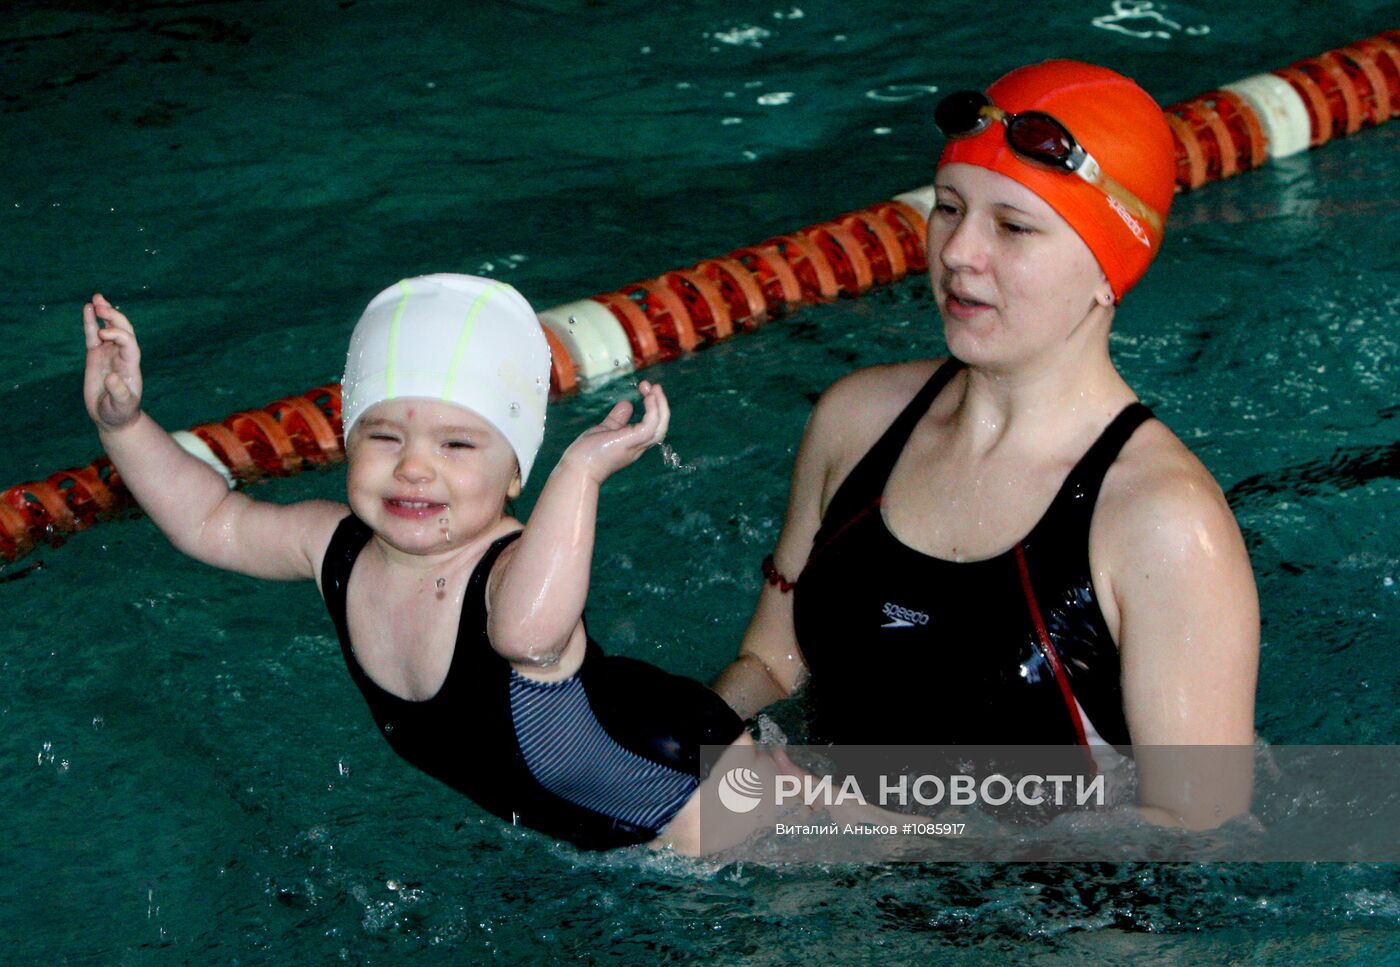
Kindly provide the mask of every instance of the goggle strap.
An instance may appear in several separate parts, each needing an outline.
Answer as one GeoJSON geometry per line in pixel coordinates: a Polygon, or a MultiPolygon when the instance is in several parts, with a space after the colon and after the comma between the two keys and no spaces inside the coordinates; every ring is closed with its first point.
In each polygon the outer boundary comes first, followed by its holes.
{"type": "MultiPolygon", "coordinates": [[[[1144,203],[1128,188],[1106,173],[1095,163],[1093,167],[1098,171],[1096,186],[1126,206],[1133,214],[1147,222],[1156,237],[1160,237],[1162,230],[1162,223],[1160,215],[1144,203]]],[[[1086,170],[1088,166],[1080,170],[1086,170]]]]}

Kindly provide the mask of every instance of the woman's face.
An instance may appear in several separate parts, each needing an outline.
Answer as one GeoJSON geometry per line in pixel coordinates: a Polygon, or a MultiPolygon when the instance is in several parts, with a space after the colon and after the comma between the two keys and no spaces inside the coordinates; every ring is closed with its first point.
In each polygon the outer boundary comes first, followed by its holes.
{"type": "Polygon", "coordinates": [[[936,180],[937,200],[929,220],[928,251],[930,276],[950,353],[967,363],[1005,369],[1053,357],[1055,350],[1064,349],[1095,306],[1112,306],[1112,291],[1090,250],[1066,221],[1035,193],[1012,179],[984,168],[954,162],[940,169],[936,180]]]}

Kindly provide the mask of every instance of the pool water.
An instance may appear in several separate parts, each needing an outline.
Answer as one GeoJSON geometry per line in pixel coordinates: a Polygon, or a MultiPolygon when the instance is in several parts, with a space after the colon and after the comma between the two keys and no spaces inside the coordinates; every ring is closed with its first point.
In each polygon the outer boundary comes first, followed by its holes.
{"type": "MultiPolygon", "coordinates": [[[[0,340],[0,487],[88,462],[99,446],[81,405],[81,302],[99,289],[130,312],[143,338],[147,407],[167,428],[181,428],[339,378],[349,327],[370,296],[399,277],[439,270],[486,273],[515,284],[540,308],[614,288],[927,184],[933,174],[932,91],[982,85],[1016,64],[1053,55],[1098,60],[1136,77],[1165,104],[1400,25],[1394,4],[1088,2],[1035,11],[1013,2],[739,4],[611,2],[20,2],[0,25],[0,340]]],[[[630,964],[680,961],[1006,964],[1400,963],[1400,871],[1377,864],[775,867],[707,864],[633,851],[588,856],[503,824],[394,759],[342,669],[333,631],[310,585],[263,584],[187,563],[140,516],[101,525],[0,569],[0,943],[6,963],[525,963],[558,959],[630,964]]],[[[1162,258],[1120,311],[1113,352],[1130,384],[1215,472],[1240,518],[1258,575],[1264,624],[1257,728],[1269,743],[1395,744],[1400,734],[1400,681],[1394,659],[1400,616],[1400,227],[1400,124],[1392,124],[1178,198],[1162,258]]],[[[652,371],[673,400],[674,466],[652,456],[608,483],[603,502],[589,626],[607,648],[708,680],[733,656],[783,515],[789,467],[811,400],[853,367],[942,351],[927,283],[914,278],[858,299],[815,308],[652,371]]],[[[541,467],[630,388],[624,381],[553,407],[541,467]]],[[[253,485],[254,494],[279,502],[343,494],[343,468],[253,485]]]]}

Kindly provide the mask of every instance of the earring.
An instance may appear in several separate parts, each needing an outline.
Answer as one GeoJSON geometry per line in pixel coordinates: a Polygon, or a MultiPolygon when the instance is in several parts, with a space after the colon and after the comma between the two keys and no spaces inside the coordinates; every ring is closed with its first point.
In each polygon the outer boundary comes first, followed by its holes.
{"type": "Polygon", "coordinates": [[[1104,289],[1097,293],[1095,298],[1099,305],[1105,307],[1109,307],[1115,304],[1111,290],[1104,289]]]}

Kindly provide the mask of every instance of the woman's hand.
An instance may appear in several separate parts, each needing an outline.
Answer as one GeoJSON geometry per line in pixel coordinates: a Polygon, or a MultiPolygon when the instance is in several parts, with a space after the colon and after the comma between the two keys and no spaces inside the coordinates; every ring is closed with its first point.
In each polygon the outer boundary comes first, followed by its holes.
{"type": "Polygon", "coordinates": [[[90,303],[83,307],[83,324],[87,349],[84,379],[84,399],[89,415],[101,429],[114,430],[130,424],[139,415],[142,392],[142,378],[140,368],[140,349],[131,322],[101,294],[95,294],[90,303]]]}
{"type": "Polygon", "coordinates": [[[636,461],[644,451],[664,440],[669,424],[669,405],[660,386],[644,380],[638,386],[644,402],[644,415],[638,423],[629,423],[634,408],[629,400],[618,401],[600,424],[584,432],[567,448],[560,461],[560,465],[580,469],[595,483],[600,484],[613,474],[636,461]]]}

